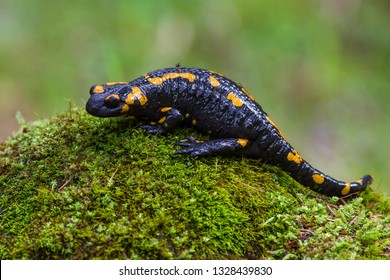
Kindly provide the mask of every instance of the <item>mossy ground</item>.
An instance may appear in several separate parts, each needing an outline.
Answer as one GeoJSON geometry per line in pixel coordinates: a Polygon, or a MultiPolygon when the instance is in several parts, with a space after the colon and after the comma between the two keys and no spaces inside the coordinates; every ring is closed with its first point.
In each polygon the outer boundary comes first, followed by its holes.
{"type": "Polygon", "coordinates": [[[205,139],[190,129],[179,129],[164,136],[144,135],[143,130],[124,118],[102,119],[91,117],[78,108],[71,108],[64,114],[28,124],[22,122],[22,129],[0,146],[0,259],[390,259],[390,204],[387,198],[370,190],[345,200],[320,196],[302,187],[277,168],[262,164],[258,160],[226,157],[193,158],[174,154],[175,143],[189,135],[205,139]]]}

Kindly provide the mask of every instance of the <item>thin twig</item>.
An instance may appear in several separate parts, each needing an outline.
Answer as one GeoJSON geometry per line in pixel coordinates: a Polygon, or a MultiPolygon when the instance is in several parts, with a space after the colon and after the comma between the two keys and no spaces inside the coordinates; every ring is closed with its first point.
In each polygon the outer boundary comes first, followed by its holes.
{"type": "Polygon", "coordinates": [[[327,205],[327,208],[331,215],[335,217],[339,217],[338,216],[331,208],[329,204],[325,204],[327,205]]]}
{"type": "Polygon", "coordinates": [[[350,197],[352,196],[356,196],[360,194],[360,192],[354,192],[352,193],[351,193],[347,195],[340,197],[340,202],[344,205],[346,205],[347,204],[345,200],[345,199],[350,197]]]}
{"type": "Polygon", "coordinates": [[[60,187],[59,186],[58,191],[61,191],[64,187],[68,185],[70,181],[74,178],[75,174],[72,174],[68,180],[60,187]]]}
{"type": "Polygon", "coordinates": [[[117,172],[119,168],[119,166],[114,172],[108,181],[108,186],[110,186],[113,179],[113,178],[117,172]]]}
{"type": "Polygon", "coordinates": [[[302,232],[314,234],[314,231],[310,229],[306,229],[302,228],[299,230],[302,232]]]}
{"type": "Polygon", "coordinates": [[[248,184],[238,181],[238,183],[239,183],[249,188],[253,189],[260,192],[264,191],[260,189],[252,186],[248,184]]]}
{"type": "Polygon", "coordinates": [[[369,218],[383,217],[385,216],[382,214],[373,214],[369,216],[371,217],[369,218]]]}
{"type": "Polygon", "coordinates": [[[356,215],[349,223],[351,225],[356,221],[359,216],[360,215],[356,215]]]}

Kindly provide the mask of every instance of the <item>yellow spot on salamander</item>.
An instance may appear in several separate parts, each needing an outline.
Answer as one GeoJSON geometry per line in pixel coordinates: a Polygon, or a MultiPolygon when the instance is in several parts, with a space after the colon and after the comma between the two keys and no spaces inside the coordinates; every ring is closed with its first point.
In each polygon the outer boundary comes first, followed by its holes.
{"type": "Polygon", "coordinates": [[[190,116],[189,112],[188,114],[187,112],[185,115],[185,118],[189,118],[190,116]]]}
{"type": "Polygon", "coordinates": [[[349,194],[350,190],[350,183],[348,182],[346,182],[346,186],[342,189],[341,193],[342,195],[346,195],[349,194]]]}
{"type": "MultiPolygon", "coordinates": [[[[123,113],[129,111],[129,105],[125,104],[122,106],[121,113],[123,113]]],[[[130,119],[130,116],[129,117],[130,119]]]]}
{"type": "Polygon", "coordinates": [[[242,86],[242,91],[252,100],[254,100],[254,97],[243,87],[242,86]]]}
{"type": "Polygon", "coordinates": [[[129,105],[133,105],[137,99],[139,101],[141,106],[142,106],[146,104],[148,100],[144,93],[143,93],[139,87],[133,87],[132,89],[132,93],[129,93],[125,101],[125,103],[129,105]]]}
{"type": "Polygon", "coordinates": [[[241,145],[239,146],[244,147],[248,144],[248,140],[247,139],[239,138],[238,137],[237,142],[241,145]]]}
{"type": "Polygon", "coordinates": [[[127,84],[127,82],[107,82],[106,84],[107,86],[111,86],[119,84],[127,84]]]}
{"type": "Polygon", "coordinates": [[[149,78],[148,81],[153,84],[157,85],[161,85],[162,84],[164,80],[160,77],[155,77],[157,78],[149,78]]]}
{"type": "Polygon", "coordinates": [[[129,94],[126,99],[125,102],[125,103],[129,105],[133,105],[135,102],[134,95],[130,94],[129,94]]]}
{"type": "Polygon", "coordinates": [[[119,99],[120,99],[119,95],[117,94],[112,94],[108,96],[105,98],[106,101],[112,98],[119,99]]]}
{"type": "Polygon", "coordinates": [[[161,118],[159,121],[158,119],[158,123],[160,123],[160,124],[164,122],[165,122],[166,118],[167,117],[165,117],[161,118]]]}
{"type": "Polygon", "coordinates": [[[186,79],[190,82],[195,82],[193,81],[197,78],[196,77],[194,74],[188,73],[169,73],[167,74],[166,74],[161,77],[152,78],[148,78],[148,81],[156,85],[160,85],[165,81],[168,79],[173,79],[181,77],[182,78],[186,79]]]}
{"type": "Polygon", "coordinates": [[[103,93],[104,91],[104,87],[102,85],[98,85],[94,87],[93,92],[94,93],[103,93]]]}
{"type": "Polygon", "coordinates": [[[220,73],[215,71],[210,70],[208,71],[214,74],[216,74],[220,76],[222,76],[224,75],[220,73]]]}
{"type": "Polygon", "coordinates": [[[172,107],[165,107],[161,109],[161,113],[162,111],[163,113],[168,111],[172,109],[172,107]]]}
{"type": "Polygon", "coordinates": [[[194,118],[192,121],[192,125],[194,125],[194,127],[197,123],[197,122],[194,118]]]}
{"type": "Polygon", "coordinates": [[[242,106],[243,105],[243,101],[237,97],[231,92],[227,95],[227,99],[232,101],[233,105],[237,106],[238,107],[242,106]]]}
{"type": "Polygon", "coordinates": [[[209,78],[210,80],[210,84],[214,87],[216,87],[220,85],[220,83],[214,76],[210,76],[209,78]]]}
{"type": "Polygon", "coordinates": [[[287,158],[289,161],[293,161],[297,164],[300,164],[303,160],[301,156],[294,150],[294,153],[290,152],[288,153],[287,158]]]}
{"type": "Polygon", "coordinates": [[[133,116],[130,115],[126,117],[130,120],[135,120],[136,118],[137,117],[133,116]]]}
{"type": "Polygon", "coordinates": [[[144,93],[143,93],[139,87],[133,87],[132,90],[133,94],[137,97],[141,105],[141,106],[146,104],[148,100],[144,93]]]}
{"type": "Polygon", "coordinates": [[[323,183],[325,179],[323,175],[321,174],[314,174],[313,176],[312,174],[313,181],[318,185],[322,184],[323,183]]]}
{"type": "Polygon", "coordinates": [[[286,139],[284,135],[283,135],[279,128],[274,122],[271,118],[268,117],[270,116],[266,116],[267,120],[274,126],[280,135],[285,141],[286,139]]]}

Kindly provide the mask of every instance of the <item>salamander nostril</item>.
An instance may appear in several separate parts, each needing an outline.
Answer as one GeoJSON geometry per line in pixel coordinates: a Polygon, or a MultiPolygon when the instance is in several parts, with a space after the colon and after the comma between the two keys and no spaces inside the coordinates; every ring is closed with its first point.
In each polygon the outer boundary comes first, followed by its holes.
{"type": "Polygon", "coordinates": [[[97,85],[94,85],[90,88],[89,93],[90,95],[94,94],[94,90],[96,86],[97,85]]]}

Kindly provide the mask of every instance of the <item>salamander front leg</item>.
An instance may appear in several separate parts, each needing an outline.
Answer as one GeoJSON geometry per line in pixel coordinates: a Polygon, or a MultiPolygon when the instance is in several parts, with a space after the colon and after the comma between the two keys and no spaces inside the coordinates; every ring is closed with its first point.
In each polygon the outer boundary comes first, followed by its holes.
{"type": "Polygon", "coordinates": [[[228,155],[235,154],[239,151],[246,147],[248,143],[247,139],[238,138],[218,139],[203,142],[197,141],[194,137],[190,137],[184,141],[177,142],[176,145],[185,147],[175,152],[178,154],[188,154],[193,157],[197,156],[218,155],[228,155]]]}
{"type": "Polygon", "coordinates": [[[157,121],[151,122],[148,124],[141,125],[140,127],[146,129],[145,133],[150,134],[161,134],[166,132],[170,130],[180,123],[184,118],[180,112],[174,108],[170,107],[165,107],[160,109],[157,113],[157,118],[156,116],[157,121]]]}

